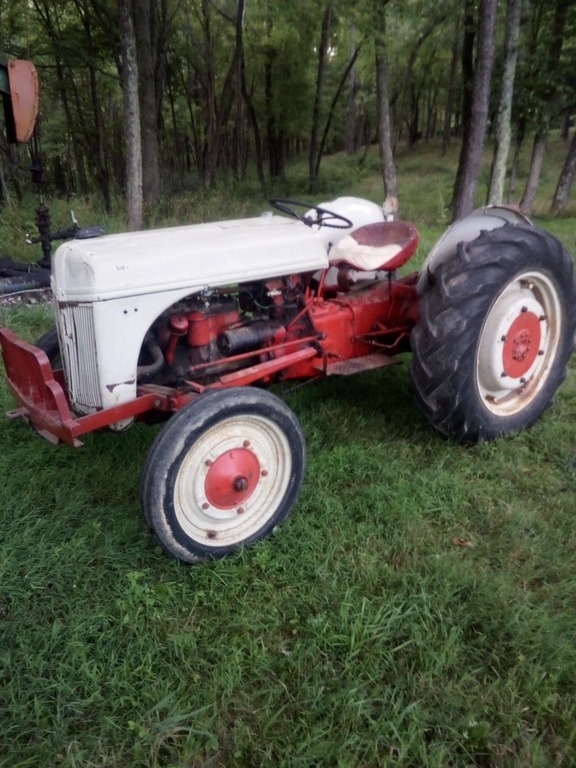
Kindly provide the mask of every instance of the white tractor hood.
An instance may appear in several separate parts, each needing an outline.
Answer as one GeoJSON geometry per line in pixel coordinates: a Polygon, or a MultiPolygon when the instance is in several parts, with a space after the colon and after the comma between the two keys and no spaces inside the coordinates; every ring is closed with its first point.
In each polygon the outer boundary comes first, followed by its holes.
{"type": "MultiPolygon", "coordinates": [[[[317,230],[295,220],[264,213],[260,217],[117,234],[90,239],[76,239],[61,245],[53,256],[52,283],[55,299],[67,302],[93,302],[132,297],[159,292],[182,291],[190,294],[208,287],[226,285],[294,273],[319,270],[328,266],[327,248],[317,230]]],[[[333,230],[335,240],[346,232],[333,230]]]]}

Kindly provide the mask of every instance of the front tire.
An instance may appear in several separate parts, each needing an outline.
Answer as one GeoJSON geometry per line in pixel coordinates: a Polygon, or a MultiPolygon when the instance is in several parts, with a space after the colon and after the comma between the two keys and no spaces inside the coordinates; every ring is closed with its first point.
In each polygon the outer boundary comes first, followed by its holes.
{"type": "Polygon", "coordinates": [[[53,370],[58,370],[62,368],[62,361],[59,343],[59,340],[56,327],[54,326],[40,337],[35,343],[35,346],[45,352],[53,370]]]}
{"type": "Polygon", "coordinates": [[[269,392],[247,387],[221,390],[202,395],[173,416],[153,443],[142,474],[141,497],[145,518],[162,547],[170,554],[185,562],[194,563],[225,556],[268,535],[288,516],[298,496],[304,475],[306,450],[303,434],[295,415],[283,402],[269,392]]]}
{"type": "Polygon", "coordinates": [[[429,422],[441,433],[464,442],[478,442],[521,430],[533,424],[552,403],[557,389],[566,376],[568,361],[574,347],[576,292],[571,257],[554,237],[534,227],[505,225],[495,230],[484,232],[472,243],[460,243],[454,257],[438,267],[435,283],[421,298],[421,320],[412,333],[411,378],[420,406],[429,422]]]}

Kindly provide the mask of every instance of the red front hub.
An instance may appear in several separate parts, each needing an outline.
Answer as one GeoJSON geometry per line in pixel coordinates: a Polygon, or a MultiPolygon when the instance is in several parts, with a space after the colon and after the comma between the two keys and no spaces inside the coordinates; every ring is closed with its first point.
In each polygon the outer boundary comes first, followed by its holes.
{"type": "Polygon", "coordinates": [[[237,507],[250,497],[258,483],[261,471],[259,461],[255,454],[245,446],[223,452],[215,461],[207,462],[209,468],[205,480],[205,494],[210,505],[220,509],[231,509],[237,507]]]}

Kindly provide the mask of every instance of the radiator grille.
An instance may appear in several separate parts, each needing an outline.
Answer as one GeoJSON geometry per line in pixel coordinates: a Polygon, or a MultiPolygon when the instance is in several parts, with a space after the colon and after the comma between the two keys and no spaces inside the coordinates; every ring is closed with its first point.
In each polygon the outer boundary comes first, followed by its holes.
{"type": "Polygon", "coordinates": [[[72,306],[59,306],[57,315],[58,319],[60,342],[63,358],[63,365],[72,407],[76,410],[84,413],[91,412],[102,407],[98,383],[97,354],[92,304],[76,304],[72,306]]]}

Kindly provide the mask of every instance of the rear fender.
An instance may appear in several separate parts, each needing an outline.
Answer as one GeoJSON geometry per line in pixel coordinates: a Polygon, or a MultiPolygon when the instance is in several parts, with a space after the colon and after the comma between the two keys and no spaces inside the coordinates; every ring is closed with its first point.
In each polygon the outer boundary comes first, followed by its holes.
{"type": "Polygon", "coordinates": [[[502,226],[507,223],[516,224],[533,224],[530,220],[520,212],[506,206],[486,206],[473,212],[452,224],[436,243],[428,255],[420,271],[416,286],[419,294],[426,292],[433,283],[435,272],[439,265],[449,260],[456,252],[457,247],[460,242],[470,242],[476,239],[482,231],[489,231],[502,226]]]}

